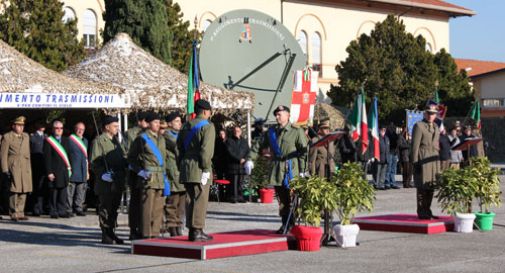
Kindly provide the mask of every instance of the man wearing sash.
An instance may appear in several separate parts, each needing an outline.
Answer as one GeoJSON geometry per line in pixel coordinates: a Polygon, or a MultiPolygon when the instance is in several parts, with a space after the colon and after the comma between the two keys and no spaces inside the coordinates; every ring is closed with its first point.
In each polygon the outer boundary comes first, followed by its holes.
{"type": "MultiPolygon", "coordinates": [[[[127,176],[128,185],[130,192],[130,199],[128,211],[128,219],[130,230],[130,240],[139,239],[142,237],[140,231],[140,224],[141,220],[140,215],[141,200],[140,199],[141,195],[142,181],[138,178],[136,173],[132,170],[129,170],[127,176]]],[[[137,126],[136,126],[127,130],[127,153],[131,148],[132,144],[139,134],[145,130],[148,126],[148,124],[145,120],[146,116],[146,112],[140,112],[136,114],[137,120],[137,126]]]]}
{"type": "Polygon", "coordinates": [[[307,148],[308,142],[303,129],[291,124],[289,120],[290,116],[290,108],[280,105],[273,112],[276,118],[277,124],[269,128],[263,143],[260,148],[261,152],[266,148],[270,148],[270,152],[263,155],[272,158],[272,168],[270,175],[269,184],[274,186],[279,200],[279,213],[282,219],[282,226],[276,233],[282,233],[286,230],[289,230],[294,224],[294,217],[289,217],[289,213],[291,209],[291,191],[288,183],[296,176],[305,176],[306,168],[307,148]]]}
{"type": "Polygon", "coordinates": [[[20,116],[13,121],[12,130],[4,135],[0,150],[2,171],[10,183],[9,212],[10,216],[13,221],[24,220],[29,220],[24,214],[24,210],[27,194],[32,191],[32,181],[31,170],[29,136],[28,134],[23,132],[26,117],[20,116]]]}
{"type": "Polygon", "coordinates": [[[208,235],[203,232],[207,210],[210,184],[212,181],[212,158],[214,153],[214,149],[216,134],[214,125],[209,120],[211,113],[211,107],[209,102],[205,100],[198,100],[195,106],[196,118],[186,123],[181,131],[177,140],[177,145],[180,155],[180,163],[179,167],[180,173],[180,181],[184,184],[187,193],[186,214],[186,225],[189,230],[189,241],[208,241],[213,239],[212,236],[208,235]]]}
{"type": "Polygon", "coordinates": [[[159,237],[162,222],[163,208],[165,201],[163,196],[165,185],[168,180],[166,176],[166,149],[164,137],[159,135],[160,123],[160,115],[151,112],[147,114],[145,121],[149,123],[148,128],[135,139],[128,154],[128,160],[130,168],[136,173],[142,183],[141,185],[141,206],[140,210],[141,216],[140,230],[143,238],[152,238],[159,237]]]}
{"type": "Polygon", "coordinates": [[[166,199],[166,203],[164,208],[165,218],[165,226],[171,236],[178,236],[182,235],[183,218],[185,213],[185,204],[186,194],[184,186],[179,180],[180,176],[177,163],[179,155],[179,152],[177,148],[177,141],[180,130],[182,126],[182,121],[178,112],[173,112],[167,116],[166,120],[168,127],[164,135],[163,135],[166,141],[167,159],[166,169],[168,178],[171,183],[171,194],[166,199]]]}
{"type": "Polygon", "coordinates": [[[102,122],[103,132],[93,140],[90,161],[91,167],[95,175],[96,182],[94,188],[95,193],[98,197],[99,203],[98,211],[99,221],[102,232],[102,243],[107,244],[123,244],[123,240],[117,237],[114,231],[116,224],[118,214],[118,210],[123,192],[125,188],[125,181],[127,164],[125,150],[118,140],[117,136],[119,129],[118,117],[105,116],[102,122]]]}
{"type": "Polygon", "coordinates": [[[83,135],[85,131],[85,124],[79,121],[74,127],[74,134],[69,135],[69,154],[72,171],[68,188],[68,212],[71,216],[74,212],[78,216],[85,216],[83,209],[83,204],[85,200],[87,186],[86,182],[89,180],[88,161],[88,141],[83,135]]]}
{"type": "Polygon", "coordinates": [[[52,135],[46,138],[44,145],[44,153],[46,172],[48,180],[50,212],[51,218],[57,218],[59,217],[66,218],[70,217],[67,211],[68,203],[67,192],[67,188],[71,174],[71,167],[68,154],[69,145],[68,138],[63,136],[63,123],[56,119],[52,124],[52,135]]]}

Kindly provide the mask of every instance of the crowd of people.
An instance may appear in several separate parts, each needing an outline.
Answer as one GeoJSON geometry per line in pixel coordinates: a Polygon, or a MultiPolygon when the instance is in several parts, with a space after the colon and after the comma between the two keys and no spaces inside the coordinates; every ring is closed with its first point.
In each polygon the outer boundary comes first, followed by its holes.
{"type": "Polygon", "coordinates": [[[329,119],[320,120],[316,128],[290,123],[290,108],[281,105],[273,110],[276,123],[268,127],[261,121],[255,122],[251,149],[239,124],[217,129],[210,120],[212,111],[209,101],[199,100],[195,106],[195,117],[183,124],[183,117],[176,111],[165,117],[153,112],[140,112],[137,116],[137,125],[127,131],[125,137],[119,137],[119,125],[117,117],[107,116],[103,117],[101,134],[97,135],[90,145],[84,135],[86,125],[82,122],[75,123],[69,136],[63,134],[64,123],[55,119],[51,124],[51,134],[46,134],[44,125],[37,125],[35,132],[29,135],[24,132],[26,117],[20,116],[12,121],[11,131],[3,135],[0,150],[3,179],[8,185],[9,216],[12,221],[27,221],[26,210],[34,216],[47,214],[52,218],[66,218],[85,215],[84,202],[90,178],[94,180],[93,194],[97,196],[97,211],[104,244],[121,244],[125,242],[116,235],[118,211],[125,189],[129,189],[128,221],[130,230],[130,239],[154,238],[166,233],[172,236],[181,236],[186,225],[189,241],[210,241],[213,237],[204,232],[210,186],[215,179],[225,179],[231,182],[224,191],[227,202],[245,202],[243,195],[244,175],[250,174],[256,159],[264,157],[270,160],[267,184],[274,187],[279,203],[279,214],[283,222],[277,233],[284,233],[292,227],[295,219],[290,217],[292,193],[288,184],[295,176],[319,176],[329,178],[346,162],[361,162],[365,170],[371,170],[374,188],[381,190],[400,188],[395,179],[398,165],[401,169],[404,188],[417,187],[418,217],[425,219],[434,217],[429,208],[434,190],[428,186],[441,170],[467,164],[469,158],[478,155],[475,146],[463,152],[452,148],[473,137],[471,127],[466,127],[463,133],[459,123],[455,123],[447,133],[434,123],[436,109],[432,106],[427,107],[423,121],[416,123],[411,137],[406,127],[399,133],[394,125],[380,127],[380,155],[377,159],[370,155],[370,150],[362,152],[359,143],[354,143],[346,129],[339,139],[311,147],[331,132],[329,119]],[[30,207],[24,208],[30,192],[30,207]]]}

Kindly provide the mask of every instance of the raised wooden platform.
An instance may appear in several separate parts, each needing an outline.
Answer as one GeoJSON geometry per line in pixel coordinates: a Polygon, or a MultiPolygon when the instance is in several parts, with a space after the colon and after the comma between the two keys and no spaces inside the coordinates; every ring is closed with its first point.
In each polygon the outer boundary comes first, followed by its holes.
{"type": "Polygon", "coordinates": [[[211,234],[215,238],[208,242],[192,242],[188,241],[187,236],[183,236],[167,238],[138,240],[132,242],[132,254],[160,256],[179,258],[198,259],[203,260],[256,254],[288,250],[290,245],[294,239],[289,236],[275,234],[275,231],[257,229],[259,230],[249,230],[218,233],[211,234]]]}
{"type": "Polygon", "coordinates": [[[385,231],[398,232],[417,233],[430,234],[435,234],[453,230],[453,218],[449,216],[439,216],[440,219],[421,220],[417,218],[417,215],[413,214],[387,214],[389,215],[384,215],[361,217],[357,217],[353,219],[353,223],[358,224],[361,230],[367,230],[385,231]]]}

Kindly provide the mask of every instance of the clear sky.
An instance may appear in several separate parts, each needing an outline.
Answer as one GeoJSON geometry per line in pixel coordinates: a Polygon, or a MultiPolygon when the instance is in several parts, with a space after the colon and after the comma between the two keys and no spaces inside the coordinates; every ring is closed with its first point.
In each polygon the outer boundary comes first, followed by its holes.
{"type": "Polygon", "coordinates": [[[450,19],[450,50],[453,57],[460,58],[484,60],[505,62],[505,0],[445,0],[447,2],[467,8],[475,11],[477,15],[470,17],[458,17],[450,19]]]}

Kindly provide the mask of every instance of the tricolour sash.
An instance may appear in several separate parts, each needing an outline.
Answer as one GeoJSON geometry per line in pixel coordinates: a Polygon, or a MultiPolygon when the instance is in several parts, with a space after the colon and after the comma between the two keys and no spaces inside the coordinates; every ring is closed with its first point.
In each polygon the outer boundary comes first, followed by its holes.
{"type": "Polygon", "coordinates": [[[202,120],[196,124],[195,125],[191,130],[184,140],[183,144],[184,150],[187,150],[191,141],[196,134],[199,130],[199,129],[208,124],[209,124],[209,121],[205,119],[206,120],[202,120]]]}
{"type": "MultiPolygon", "coordinates": [[[[163,170],[165,170],[164,165],[164,159],[161,153],[161,152],[156,145],[146,133],[142,133],[141,136],[149,147],[150,149],[156,157],[159,165],[163,170]]],[[[163,195],[165,196],[169,196],[170,194],[170,182],[168,179],[165,171],[163,171],[164,184],[164,188],[163,195]]]]}
{"type": "Polygon", "coordinates": [[[46,138],[46,140],[52,147],[57,153],[64,162],[67,168],[69,176],[70,177],[72,173],[71,171],[71,167],[68,155],[65,149],[60,143],[59,141],[52,136],[50,136],[46,138]]]}
{"type": "MultiPolygon", "coordinates": [[[[277,136],[273,127],[270,127],[268,131],[269,141],[271,149],[274,153],[277,158],[282,158],[282,152],[279,145],[277,141],[277,136]]],[[[292,168],[292,161],[293,160],[289,159],[286,161],[286,165],[287,164],[285,173],[282,184],[285,188],[289,189],[289,181],[293,179],[292,168]]]]}
{"type": "Polygon", "coordinates": [[[71,134],[69,138],[74,144],[76,144],[79,149],[83,154],[86,160],[87,167],[89,165],[88,160],[87,146],[85,144],[82,140],[81,138],[74,134],[71,134]]]}

